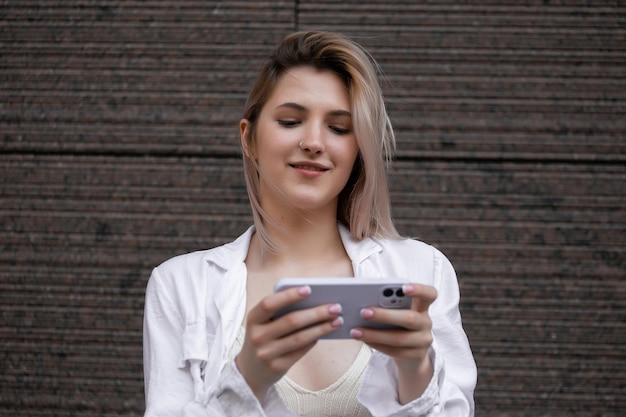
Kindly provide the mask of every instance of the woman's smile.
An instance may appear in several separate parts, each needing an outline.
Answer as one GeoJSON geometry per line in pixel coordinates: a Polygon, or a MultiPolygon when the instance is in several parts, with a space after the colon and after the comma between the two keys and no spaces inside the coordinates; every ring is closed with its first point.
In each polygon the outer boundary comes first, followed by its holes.
{"type": "Polygon", "coordinates": [[[322,175],[323,173],[328,171],[330,169],[318,164],[302,162],[298,162],[300,163],[288,164],[293,168],[299,173],[307,177],[316,178],[322,175]]]}

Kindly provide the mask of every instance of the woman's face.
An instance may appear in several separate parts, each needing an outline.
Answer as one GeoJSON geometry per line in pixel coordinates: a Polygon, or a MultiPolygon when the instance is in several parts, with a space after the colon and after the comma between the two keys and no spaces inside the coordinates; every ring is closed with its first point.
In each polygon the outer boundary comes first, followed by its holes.
{"type": "Polygon", "coordinates": [[[244,150],[249,157],[256,159],[259,168],[261,188],[260,193],[262,206],[266,210],[278,209],[329,210],[336,216],[337,198],[349,178],[358,153],[358,148],[353,131],[350,98],[346,86],[340,77],[331,71],[321,71],[311,67],[304,66],[291,69],[281,76],[273,93],[265,104],[259,116],[256,127],[256,138],[250,150],[246,148],[244,137],[249,133],[250,123],[244,119],[240,125],[244,150]]]}

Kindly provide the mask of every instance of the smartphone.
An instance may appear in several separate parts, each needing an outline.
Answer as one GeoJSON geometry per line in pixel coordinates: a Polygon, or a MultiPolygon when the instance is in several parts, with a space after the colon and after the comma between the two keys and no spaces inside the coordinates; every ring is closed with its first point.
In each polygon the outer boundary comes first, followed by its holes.
{"type": "Polygon", "coordinates": [[[389,329],[397,327],[379,323],[374,323],[361,318],[360,313],[361,309],[367,307],[378,307],[394,309],[410,309],[412,301],[411,297],[405,296],[402,290],[402,285],[409,282],[408,280],[387,278],[383,279],[343,278],[319,278],[284,278],[278,281],[274,288],[274,293],[288,288],[306,285],[311,287],[311,294],[305,299],[281,309],[275,314],[275,318],[297,310],[310,308],[324,304],[340,303],[342,307],[341,315],[344,320],[343,325],[336,330],[322,337],[322,339],[342,339],[351,338],[350,330],[355,327],[365,327],[381,329],[389,329]]]}

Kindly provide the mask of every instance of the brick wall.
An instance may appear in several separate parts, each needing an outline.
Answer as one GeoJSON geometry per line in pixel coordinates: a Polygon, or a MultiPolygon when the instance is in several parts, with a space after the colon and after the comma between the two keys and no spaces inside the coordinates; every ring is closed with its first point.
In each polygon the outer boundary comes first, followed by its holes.
{"type": "Polygon", "coordinates": [[[141,330],[144,289],[151,267],[174,255],[221,244],[240,234],[251,222],[239,160],[237,125],[247,93],[262,60],[282,36],[297,28],[342,30],[367,46],[382,66],[389,109],[398,137],[398,155],[391,178],[394,213],[401,231],[437,245],[450,257],[458,272],[462,293],[462,312],[480,372],[476,395],[478,416],[620,416],[626,409],[626,262],[624,257],[626,205],[626,7],[617,1],[551,1],[491,2],[447,1],[237,2],[173,1],[26,1],[0,3],[0,295],[0,416],[139,416],[143,409],[141,330]]]}

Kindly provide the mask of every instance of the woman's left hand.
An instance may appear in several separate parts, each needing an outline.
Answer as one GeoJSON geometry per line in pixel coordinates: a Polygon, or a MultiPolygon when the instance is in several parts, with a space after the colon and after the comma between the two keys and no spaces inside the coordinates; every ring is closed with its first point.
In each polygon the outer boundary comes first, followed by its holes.
{"type": "Polygon", "coordinates": [[[437,297],[437,292],[434,287],[420,284],[404,284],[403,289],[406,296],[412,297],[412,309],[389,309],[374,307],[366,308],[361,311],[361,316],[369,321],[396,325],[404,328],[399,330],[381,330],[364,328],[360,327],[352,330],[351,334],[354,338],[362,341],[374,349],[393,358],[397,366],[399,378],[399,394],[400,402],[404,404],[420,396],[426,388],[432,377],[433,367],[428,356],[428,351],[433,341],[432,332],[432,322],[428,312],[429,307],[437,297]]]}

